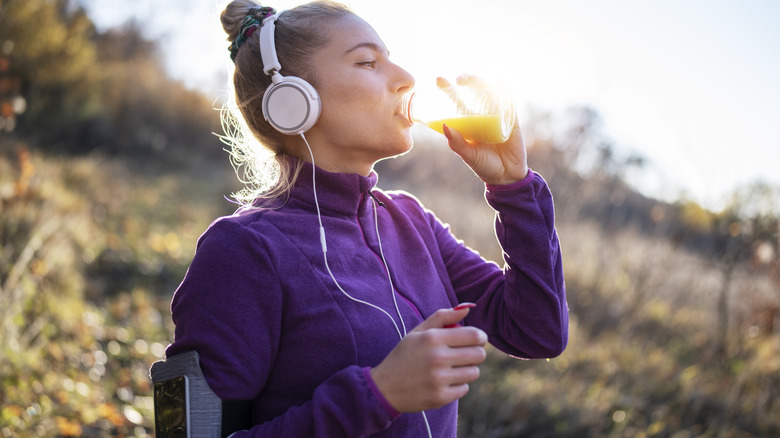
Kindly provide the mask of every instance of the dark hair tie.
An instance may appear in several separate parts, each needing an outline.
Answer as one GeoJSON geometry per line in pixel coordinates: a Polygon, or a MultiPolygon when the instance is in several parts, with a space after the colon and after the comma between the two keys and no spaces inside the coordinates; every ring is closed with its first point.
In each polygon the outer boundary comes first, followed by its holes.
{"type": "Polygon", "coordinates": [[[242,20],[240,31],[238,35],[228,48],[232,62],[234,62],[239,49],[256,30],[261,27],[264,19],[276,13],[275,9],[271,7],[256,7],[249,10],[248,15],[242,20]]]}

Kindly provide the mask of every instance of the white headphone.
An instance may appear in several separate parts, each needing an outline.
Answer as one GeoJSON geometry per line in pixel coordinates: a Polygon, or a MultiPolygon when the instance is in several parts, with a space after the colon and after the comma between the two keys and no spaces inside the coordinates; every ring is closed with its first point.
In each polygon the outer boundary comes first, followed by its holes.
{"type": "Polygon", "coordinates": [[[265,74],[270,76],[272,83],[265,92],[262,102],[262,109],[264,117],[277,131],[289,135],[298,135],[311,129],[317,121],[321,112],[321,101],[318,93],[314,87],[306,81],[298,77],[290,76],[282,76],[279,72],[282,68],[278,60],[274,41],[275,21],[284,12],[282,11],[264,19],[260,31],[259,37],[261,56],[264,65],[263,69],[265,74]]]}

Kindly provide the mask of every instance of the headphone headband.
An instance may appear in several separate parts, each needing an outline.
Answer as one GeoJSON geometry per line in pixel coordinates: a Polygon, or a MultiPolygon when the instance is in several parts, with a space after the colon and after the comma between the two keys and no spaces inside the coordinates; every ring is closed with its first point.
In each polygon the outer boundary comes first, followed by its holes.
{"type": "Polygon", "coordinates": [[[263,70],[266,75],[273,76],[281,70],[281,66],[278,60],[275,44],[275,20],[285,11],[281,11],[264,19],[260,29],[260,35],[259,37],[261,58],[264,65],[263,70]]]}

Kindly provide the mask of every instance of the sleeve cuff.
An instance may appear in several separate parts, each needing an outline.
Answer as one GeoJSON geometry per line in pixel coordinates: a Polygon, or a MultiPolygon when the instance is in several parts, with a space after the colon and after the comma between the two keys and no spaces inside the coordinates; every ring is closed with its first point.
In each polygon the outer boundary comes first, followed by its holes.
{"type": "Polygon", "coordinates": [[[509,191],[519,189],[528,185],[531,184],[536,177],[537,174],[529,168],[528,173],[525,178],[514,183],[503,185],[498,185],[486,184],[486,189],[489,191],[494,192],[509,191]]]}
{"type": "Polygon", "coordinates": [[[363,367],[363,373],[364,377],[371,391],[390,416],[394,419],[398,418],[402,414],[394,408],[386,399],[376,385],[370,372],[370,367],[363,367]]]}

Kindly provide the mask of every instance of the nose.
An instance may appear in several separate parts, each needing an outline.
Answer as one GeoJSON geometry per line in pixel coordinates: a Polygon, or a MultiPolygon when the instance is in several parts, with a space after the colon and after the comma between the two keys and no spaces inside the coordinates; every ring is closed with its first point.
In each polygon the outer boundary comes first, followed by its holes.
{"type": "Polygon", "coordinates": [[[396,71],[395,77],[395,81],[393,84],[393,91],[396,93],[405,93],[409,91],[413,88],[415,84],[415,80],[413,76],[407,71],[401,67],[393,63],[396,71]]]}

